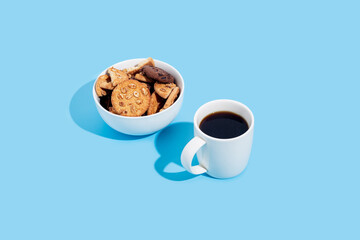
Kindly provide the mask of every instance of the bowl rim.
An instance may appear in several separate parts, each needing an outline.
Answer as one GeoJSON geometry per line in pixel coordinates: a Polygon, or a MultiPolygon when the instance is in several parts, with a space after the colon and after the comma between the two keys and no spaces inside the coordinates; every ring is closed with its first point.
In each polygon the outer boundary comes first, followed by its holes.
{"type": "Polygon", "coordinates": [[[115,65],[116,65],[129,61],[137,60],[140,61],[145,59],[147,58],[136,58],[132,59],[129,59],[122,61],[116,63],[108,67],[99,74],[94,82],[92,89],[93,94],[93,98],[95,102],[96,105],[102,109],[107,113],[121,119],[142,119],[154,117],[159,116],[162,114],[164,114],[173,108],[176,104],[180,104],[180,103],[179,99],[183,98],[185,88],[185,84],[182,76],[178,70],[176,68],[169,64],[165,62],[155,59],[153,59],[155,63],[159,62],[171,68],[180,76],[180,80],[182,83],[182,88],[180,92],[180,94],[177,99],[171,106],[164,110],[151,115],[142,116],[134,117],[128,116],[124,116],[112,113],[104,108],[100,105],[100,101],[97,100],[98,97],[95,90],[95,87],[97,79],[101,76],[102,72],[106,71],[109,68],[115,65]]]}

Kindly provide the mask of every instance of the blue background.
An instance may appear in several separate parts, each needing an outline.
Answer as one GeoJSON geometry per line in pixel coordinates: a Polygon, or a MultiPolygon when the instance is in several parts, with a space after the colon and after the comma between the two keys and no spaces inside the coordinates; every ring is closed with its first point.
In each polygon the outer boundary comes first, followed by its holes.
{"type": "Polygon", "coordinates": [[[359,115],[360,93],[359,5],[357,1],[308,1],[190,2],[106,2],[26,2],[0,3],[1,45],[1,86],[0,239],[284,239],[360,239],[360,192],[359,115]],[[161,132],[143,138],[126,136],[111,130],[98,115],[91,97],[91,87],[97,75],[105,68],[119,61],[149,56],[167,62],[177,68],[183,76],[187,86],[181,111],[173,123],[161,132]],[[223,98],[241,101],[252,109],[256,120],[253,150],[246,170],[236,178],[218,181],[205,175],[193,176],[185,172],[179,164],[180,151],[193,136],[192,119],[197,108],[208,101],[223,98]]]}

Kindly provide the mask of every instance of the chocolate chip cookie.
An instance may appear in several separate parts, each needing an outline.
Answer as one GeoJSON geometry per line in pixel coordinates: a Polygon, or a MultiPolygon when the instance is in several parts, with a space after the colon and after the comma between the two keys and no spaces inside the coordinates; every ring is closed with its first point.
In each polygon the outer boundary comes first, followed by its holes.
{"type": "Polygon", "coordinates": [[[155,80],[162,83],[173,83],[174,81],[174,77],[170,74],[164,70],[160,68],[151,66],[144,66],[142,69],[142,70],[146,76],[155,80]]]}

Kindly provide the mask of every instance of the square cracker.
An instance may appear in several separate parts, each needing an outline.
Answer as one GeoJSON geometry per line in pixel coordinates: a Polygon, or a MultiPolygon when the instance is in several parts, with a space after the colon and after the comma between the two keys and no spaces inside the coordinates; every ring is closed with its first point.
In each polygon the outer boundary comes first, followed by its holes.
{"type": "Polygon", "coordinates": [[[174,103],[178,96],[180,92],[180,88],[179,87],[175,87],[171,92],[163,107],[160,111],[162,111],[168,108],[174,103]]]}
{"type": "Polygon", "coordinates": [[[150,98],[150,102],[149,107],[147,111],[147,115],[151,115],[157,113],[163,103],[164,100],[154,92],[153,92],[150,98]]]}
{"type": "Polygon", "coordinates": [[[154,60],[150,57],[148,58],[144,60],[143,60],[137,64],[133,67],[127,68],[126,71],[128,74],[134,74],[140,71],[143,67],[147,65],[151,66],[155,66],[154,60]]]}
{"type": "Polygon", "coordinates": [[[115,68],[114,67],[110,67],[107,72],[108,72],[109,76],[110,74],[111,81],[114,87],[118,85],[120,83],[129,79],[127,74],[123,71],[115,68]]]}
{"type": "Polygon", "coordinates": [[[147,83],[152,83],[155,82],[151,79],[139,73],[137,73],[134,78],[139,81],[147,83]]]}

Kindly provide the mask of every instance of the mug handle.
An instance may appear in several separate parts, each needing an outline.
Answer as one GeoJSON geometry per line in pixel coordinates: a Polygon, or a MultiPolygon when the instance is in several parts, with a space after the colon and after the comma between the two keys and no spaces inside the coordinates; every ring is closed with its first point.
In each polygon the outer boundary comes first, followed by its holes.
{"type": "Polygon", "coordinates": [[[208,171],[204,167],[199,165],[193,166],[191,166],[192,161],[194,156],[199,149],[204,145],[207,143],[202,139],[196,136],[190,141],[189,141],[183,150],[181,156],[181,162],[184,168],[189,172],[196,175],[204,173],[208,171]]]}

